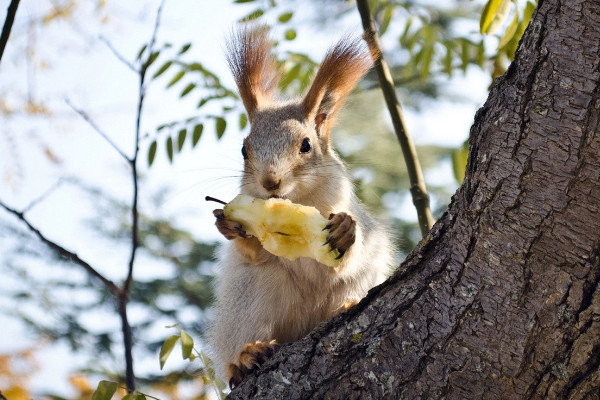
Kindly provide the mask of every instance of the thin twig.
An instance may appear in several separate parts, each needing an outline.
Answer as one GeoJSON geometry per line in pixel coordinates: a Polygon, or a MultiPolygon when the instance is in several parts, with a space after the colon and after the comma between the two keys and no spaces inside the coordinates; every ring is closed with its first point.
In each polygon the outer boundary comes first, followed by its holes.
{"type": "Polygon", "coordinates": [[[0,62],[8,41],[17,10],[20,0],[12,0],[7,10],[7,14],[0,37],[0,62]]]}
{"type": "Polygon", "coordinates": [[[136,120],[134,153],[130,161],[132,171],[133,193],[133,197],[131,211],[132,216],[131,247],[127,278],[123,284],[122,290],[118,299],[119,309],[119,313],[121,317],[124,342],[126,365],[126,385],[130,391],[135,390],[135,377],[133,367],[133,361],[132,352],[133,342],[131,328],[128,322],[127,313],[127,305],[133,281],[133,272],[137,249],[139,246],[139,221],[138,198],[138,182],[137,163],[139,152],[139,147],[141,132],[141,119],[146,89],[145,82],[146,73],[149,66],[152,55],[152,50],[155,43],[160,21],[164,0],[162,0],[158,9],[154,29],[148,47],[147,57],[140,66],[139,72],[139,93],[136,120]]]}
{"type": "Polygon", "coordinates": [[[146,72],[149,65],[149,61],[152,56],[152,50],[155,44],[164,2],[166,0],[162,0],[158,9],[154,29],[148,47],[147,58],[142,64],[139,71],[139,91],[136,121],[135,143],[134,154],[131,160],[132,169],[133,191],[132,218],[132,249],[130,257],[128,275],[125,282],[124,291],[129,292],[133,276],[133,268],[139,240],[138,236],[139,232],[138,193],[137,161],[139,152],[139,145],[141,133],[141,119],[146,88],[145,83],[146,72]]]}
{"type": "Polygon", "coordinates": [[[101,281],[113,294],[118,295],[120,291],[119,287],[110,280],[105,277],[87,262],[82,259],[75,253],[68,250],[51,240],[47,238],[36,228],[31,224],[22,211],[18,211],[8,206],[0,201],[0,206],[23,222],[28,228],[32,232],[44,243],[64,257],[81,266],[91,275],[101,281]]]}
{"type": "Polygon", "coordinates": [[[78,114],[101,136],[124,158],[128,163],[132,163],[132,159],[129,158],[110,138],[84,111],[77,108],[71,103],[69,99],[65,99],[65,102],[78,114]]]}
{"type": "Polygon", "coordinates": [[[20,213],[25,214],[38,204],[46,199],[46,198],[63,184],[64,180],[63,178],[60,178],[49,188],[39,196],[35,199],[30,202],[20,213]]]}
{"type": "Polygon", "coordinates": [[[434,222],[429,205],[429,198],[424,181],[422,172],[414,144],[408,133],[399,101],[398,101],[389,69],[383,57],[378,36],[367,0],[357,0],[357,5],[365,34],[365,38],[372,53],[378,55],[375,61],[375,68],[393,124],[396,135],[400,143],[405,160],[411,186],[410,190],[415,207],[417,211],[420,229],[423,237],[429,232],[434,222]]]}
{"type": "Polygon", "coordinates": [[[123,63],[134,72],[137,73],[139,72],[137,68],[123,56],[119,53],[106,37],[100,34],[99,39],[104,42],[107,46],[119,60],[123,63]]]}

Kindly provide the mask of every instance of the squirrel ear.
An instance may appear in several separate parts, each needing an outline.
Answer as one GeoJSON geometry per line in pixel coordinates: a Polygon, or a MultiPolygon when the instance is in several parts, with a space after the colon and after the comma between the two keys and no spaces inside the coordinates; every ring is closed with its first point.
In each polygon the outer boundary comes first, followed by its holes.
{"type": "Polygon", "coordinates": [[[227,60],[233,75],[250,122],[253,118],[256,110],[261,103],[270,102],[273,93],[279,81],[279,74],[277,70],[275,58],[271,54],[271,46],[266,26],[244,26],[235,32],[232,32],[227,41],[227,60]]]}
{"type": "Polygon", "coordinates": [[[327,137],[336,112],[342,104],[344,100],[356,84],[368,70],[372,64],[371,54],[366,45],[359,37],[350,37],[346,36],[335,45],[329,49],[317,73],[313,82],[302,103],[306,118],[316,114],[315,121],[317,127],[325,121],[324,136],[327,137]]]}
{"type": "Polygon", "coordinates": [[[319,113],[321,114],[317,114],[315,118],[315,130],[316,130],[318,134],[321,126],[321,125],[325,120],[327,118],[327,114],[325,113],[319,113]]]}

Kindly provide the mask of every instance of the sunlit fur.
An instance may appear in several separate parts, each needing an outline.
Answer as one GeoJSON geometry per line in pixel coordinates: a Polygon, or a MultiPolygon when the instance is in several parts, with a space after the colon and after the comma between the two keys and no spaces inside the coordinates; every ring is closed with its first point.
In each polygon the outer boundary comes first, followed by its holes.
{"type": "Polygon", "coordinates": [[[217,257],[221,270],[216,292],[216,315],[208,336],[221,374],[226,363],[234,362],[245,344],[275,339],[280,343],[297,340],[305,335],[319,323],[343,310],[345,305],[359,301],[370,288],[382,282],[391,270],[392,254],[389,234],[364,208],[355,195],[348,172],[331,145],[329,137],[330,122],[346,96],[371,65],[369,52],[359,40],[344,38],[329,51],[305,98],[281,104],[273,100],[269,91],[255,88],[271,87],[274,73],[265,62],[268,40],[264,29],[244,29],[231,38],[229,60],[248,113],[252,115],[251,132],[244,142],[248,158],[245,163],[241,187],[242,193],[261,198],[275,196],[287,198],[297,203],[316,207],[325,218],[334,213],[347,212],[356,222],[356,240],[344,256],[339,267],[333,269],[308,258],[291,261],[272,255],[264,250],[256,239],[235,239],[221,246],[217,257]],[[278,189],[268,190],[262,185],[266,177],[281,181],[278,189]],[[307,137],[313,147],[309,153],[300,153],[301,143],[307,137]],[[251,71],[252,77],[244,80],[243,71],[251,71]],[[249,60],[256,60],[256,65],[247,65],[249,60]]]}

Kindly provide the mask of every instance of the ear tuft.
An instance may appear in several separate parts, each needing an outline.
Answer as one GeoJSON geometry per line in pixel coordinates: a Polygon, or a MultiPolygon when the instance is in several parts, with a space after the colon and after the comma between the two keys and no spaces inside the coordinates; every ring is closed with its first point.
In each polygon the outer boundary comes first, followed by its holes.
{"type": "Polygon", "coordinates": [[[337,111],[356,84],[372,66],[372,56],[366,44],[358,37],[345,36],[338,43],[328,50],[313,82],[303,101],[304,112],[307,117],[316,114],[315,121],[319,126],[319,118],[321,123],[326,119],[325,135],[328,135],[330,126],[337,111]]]}
{"type": "Polygon", "coordinates": [[[227,42],[227,60],[233,75],[248,116],[250,122],[252,121],[254,114],[260,103],[270,101],[273,92],[278,84],[279,74],[276,68],[276,62],[271,53],[271,45],[268,36],[268,29],[264,26],[242,26],[236,31],[232,32],[227,42]]]}

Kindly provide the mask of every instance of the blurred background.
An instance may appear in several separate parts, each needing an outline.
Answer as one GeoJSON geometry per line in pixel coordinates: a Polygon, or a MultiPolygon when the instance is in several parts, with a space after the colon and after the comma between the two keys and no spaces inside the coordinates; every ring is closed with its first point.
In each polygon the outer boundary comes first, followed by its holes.
{"type": "MultiPolygon", "coordinates": [[[[79,255],[103,275],[118,284],[126,278],[131,246],[131,203],[133,188],[130,166],[114,147],[130,157],[134,154],[140,76],[135,71],[143,60],[152,60],[147,72],[138,164],[139,180],[140,246],[135,262],[129,314],[133,331],[135,370],[141,391],[166,399],[205,398],[210,391],[205,384],[203,363],[172,355],[161,371],[158,354],[163,341],[178,330],[166,327],[177,324],[194,338],[196,346],[202,349],[202,334],[211,316],[212,283],[217,269],[212,259],[215,246],[222,240],[215,228],[211,204],[204,201],[206,194],[227,201],[238,193],[242,166],[241,143],[249,128],[224,58],[225,37],[241,20],[255,20],[270,27],[283,77],[280,87],[283,98],[303,94],[327,48],[345,33],[361,33],[360,17],[352,0],[257,0],[217,1],[166,0],[163,4],[152,54],[147,53],[161,1],[69,0],[22,0],[0,68],[0,202],[19,211],[50,240],[79,255]]],[[[506,69],[535,5],[527,1],[482,1],[374,0],[370,1],[412,139],[416,142],[435,218],[442,214],[461,181],[466,161],[466,139],[476,111],[484,102],[491,82],[506,69]]],[[[100,379],[122,381],[124,372],[123,342],[115,297],[83,269],[44,245],[20,219],[0,208],[0,390],[9,400],[24,398],[89,398],[100,379]]],[[[374,72],[369,73],[343,107],[332,134],[335,145],[350,167],[361,199],[394,229],[403,259],[420,239],[403,160],[374,72]]],[[[9,1],[0,2],[0,21],[4,21],[9,1]]]]}

